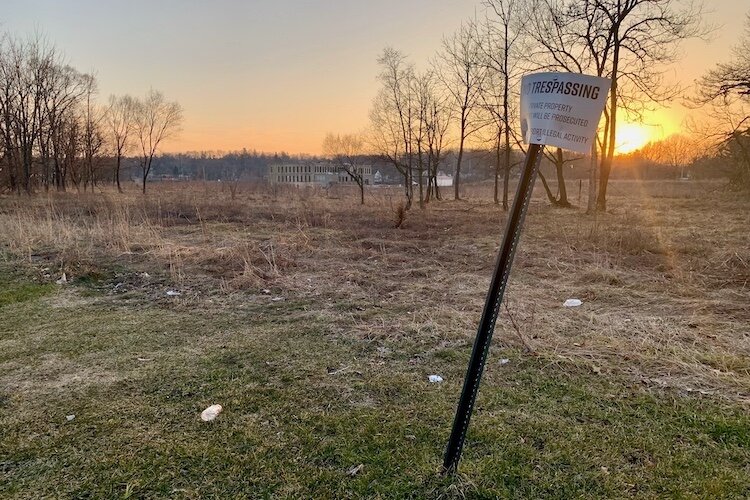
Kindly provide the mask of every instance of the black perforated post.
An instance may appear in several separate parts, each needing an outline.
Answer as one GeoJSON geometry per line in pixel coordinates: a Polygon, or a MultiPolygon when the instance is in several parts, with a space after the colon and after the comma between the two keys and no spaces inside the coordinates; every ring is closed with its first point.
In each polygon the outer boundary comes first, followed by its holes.
{"type": "Polygon", "coordinates": [[[543,145],[530,144],[508,220],[504,236],[499,251],[494,272],[479,325],[461,395],[455,415],[451,434],[445,454],[443,467],[445,473],[454,473],[457,469],[485,363],[488,354],[492,336],[510,271],[525,216],[530,200],[539,163],[542,156],[543,145]]]}

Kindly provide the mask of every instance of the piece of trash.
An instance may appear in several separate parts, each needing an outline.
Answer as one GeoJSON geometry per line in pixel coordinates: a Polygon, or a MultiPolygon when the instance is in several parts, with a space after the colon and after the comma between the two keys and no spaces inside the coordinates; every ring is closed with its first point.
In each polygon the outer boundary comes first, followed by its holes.
{"type": "Polygon", "coordinates": [[[220,404],[215,404],[210,406],[203,411],[200,416],[202,420],[207,422],[213,420],[222,412],[223,408],[220,404]]]}
{"type": "Polygon", "coordinates": [[[338,369],[331,367],[327,367],[327,373],[330,375],[335,375],[339,373],[341,373],[349,369],[350,367],[351,366],[346,366],[338,369]]]}
{"type": "Polygon", "coordinates": [[[181,294],[181,292],[173,290],[167,290],[166,293],[166,295],[171,297],[180,296],[181,294]]]}
{"type": "Polygon", "coordinates": [[[271,290],[267,289],[262,289],[261,291],[262,293],[267,295],[271,293],[271,290]]]}
{"type": "Polygon", "coordinates": [[[511,361],[509,360],[510,359],[504,358],[500,360],[500,365],[505,365],[509,363],[511,361]]]}
{"type": "Polygon", "coordinates": [[[444,379],[439,375],[429,375],[428,378],[429,382],[432,383],[439,383],[443,382],[444,379]]]}
{"type": "Polygon", "coordinates": [[[60,279],[56,280],[56,284],[60,285],[68,283],[67,282],[67,278],[66,273],[63,273],[60,279]]]}
{"type": "Polygon", "coordinates": [[[284,297],[279,296],[271,299],[273,302],[277,302],[285,300],[284,297]]]}
{"type": "Polygon", "coordinates": [[[143,358],[139,357],[136,359],[140,362],[145,362],[152,361],[152,358],[143,358]]]}
{"type": "Polygon", "coordinates": [[[577,307],[582,305],[582,301],[578,299],[568,299],[564,302],[563,306],[566,307],[577,307]]]}
{"type": "Polygon", "coordinates": [[[348,475],[352,477],[356,476],[363,468],[364,466],[363,464],[359,464],[359,465],[351,467],[347,472],[348,475]]]}
{"type": "Polygon", "coordinates": [[[73,414],[69,415],[66,415],[66,420],[69,421],[73,421],[75,419],[75,415],[73,414]]]}

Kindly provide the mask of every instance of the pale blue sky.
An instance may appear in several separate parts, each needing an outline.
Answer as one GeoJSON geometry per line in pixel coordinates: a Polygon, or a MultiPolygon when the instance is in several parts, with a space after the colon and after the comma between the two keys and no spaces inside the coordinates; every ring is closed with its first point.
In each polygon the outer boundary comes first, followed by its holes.
{"type": "MultiPolygon", "coordinates": [[[[442,36],[455,30],[463,20],[473,16],[481,3],[473,0],[315,0],[275,1],[119,0],[3,0],[0,28],[20,35],[40,30],[65,53],[69,61],[81,71],[96,71],[103,102],[110,93],[142,94],[152,86],[184,105],[186,120],[181,139],[169,145],[169,149],[238,149],[243,147],[296,152],[318,152],[325,132],[352,132],[367,125],[369,107],[377,89],[377,56],[387,44],[405,51],[417,65],[424,64],[439,47],[442,36]]],[[[684,61],[678,74],[683,78],[695,78],[722,56],[722,48],[737,39],[745,14],[750,8],[750,0],[705,2],[716,11],[710,18],[725,25],[710,46],[698,41],[685,46],[691,57],[684,61]]]]}

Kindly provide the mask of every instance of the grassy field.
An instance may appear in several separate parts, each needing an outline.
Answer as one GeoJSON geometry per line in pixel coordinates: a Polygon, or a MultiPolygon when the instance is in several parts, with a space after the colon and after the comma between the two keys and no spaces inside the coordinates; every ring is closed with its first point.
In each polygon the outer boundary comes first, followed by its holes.
{"type": "Polygon", "coordinates": [[[465,202],[444,201],[409,211],[400,229],[395,227],[398,193],[370,191],[365,208],[345,192],[271,191],[244,185],[234,201],[222,185],[156,184],[146,198],[135,192],[0,198],[0,497],[27,498],[383,497],[448,498],[638,497],[743,498],[750,494],[750,205],[716,184],[617,182],[611,185],[610,213],[593,216],[547,206],[539,188],[532,203],[466,445],[458,477],[442,477],[440,465],[505,218],[481,186],[470,191],[465,202]],[[216,402],[225,410],[214,422],[201,422],[199,412],[216,402]],[[580,308],[562,308],[568,297],[584,301],[580,308]],[[444,383],[428,383],[429,374],[442,375],[444,383]]]}

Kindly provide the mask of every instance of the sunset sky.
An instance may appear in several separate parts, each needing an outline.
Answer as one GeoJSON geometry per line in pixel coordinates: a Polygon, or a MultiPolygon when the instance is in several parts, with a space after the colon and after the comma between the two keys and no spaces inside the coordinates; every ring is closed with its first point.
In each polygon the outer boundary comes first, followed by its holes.
{"type": "MultiPolygon", "coordinates": [[[[109,94],[144,94],[151,86],[180,102],[185,111],[184,131],[165,148],[174,151],[255,149],[261,151],[277,151],[319,153],[324,134],[353,132],[367,127],[370,104],[378,88],[376,57],[388,44],[405,52],[418,67],[423,67],[439,47],[442,38],[482,9],[480,2],[465,0],[286,0],[205,1],[185,0],[66,0],[3,0],[0,28],[15,34],[44,33],[78,70],[96,72],[102,103],[109,94]]],[[[708,22],[721,26],[710,43],[696,40],[683,45],[684,60],[670,71],[671,76],[689,84],[717,62],[728,57],[728,48],[738,41],[750,0],[706,1],[708,22]]],[[[678,131],[685,112],[677,103],[646,118],[649,126],[631,126],[629,135],[655,138],[678,131]]]]}

